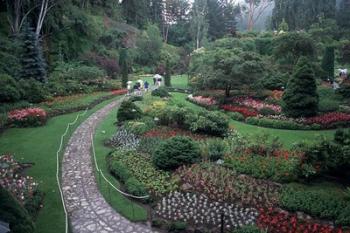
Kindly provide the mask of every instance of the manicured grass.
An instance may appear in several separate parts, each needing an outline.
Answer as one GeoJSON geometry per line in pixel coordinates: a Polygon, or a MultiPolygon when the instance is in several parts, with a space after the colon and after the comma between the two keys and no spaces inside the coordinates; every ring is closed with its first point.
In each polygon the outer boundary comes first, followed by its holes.
{"type": "MultiPolygon", "coordinates": [[[[133,202],[112,188],[96,173],[96,175],[100,190],[103,195],[108,202],[112,206],[121,214],[129,219],[133,221],[147,221],[147,210],[141,206],[133,202]]],[[[110,138],[116,131],[116,127],[114,124],[116,121],[117,109],[114,109],[108,116],[97,128],[94,137],[94,142],[96,155],[96,159],[99,166],[106,178],[112,182],[116,187],[120,187],[120,184],[116,181],[114,177],[109,174],[107,167],[106,159],[106,155],[112,151],[112,149],[104,146],[104,140],[110,138]]]]}
{"type": "MultiPolygon", "coordinates": [[[[179,88],[188,88],[188,76],[186,75],[174,75],[171,77],[171,81],[172,87],[179,88]]],[[[139,77],[135,77],[135,81],[136,80],[140,79],[144,81],[148,81],[151,86],[153,86],[153,76],[137,76],[139,77]]]]}
{"type": "MultiPolygon", "coordinates": [[[[59,146],[60,138],[64,132],[68,123],[74,121],[78,113],[63,115],[49,119],[46,125],[42,127],[32,128],[17,128],[9,129],[0,135],[0,154],[13,154],[18,161],[23,162],[33,162],[34,166],[28,170],[28,175],[33,176],[36,181],[39,182],[39,189],[45,193],[43,207],[36,222],[37,233],[60,233],[64,232],[65,225],[64,218],[64,213],[56,181],[56,152],[59,146]]],[[[98,105],[94,108],[88,111],[86,115],[80,118],[76,124],[72,128],[66,137],[65,143],[67,142],[75,128],[91,114],[113,100],[108,100],[98,105]]]]}
{"type": "MultiPolygon", "coordinates": [[[[238,121],[230,120],[230,125],[243,135],[248,136],[265,133],[270,135],[279,137],[280,141],[288,148],[292,147],[294,143],[304,141],[302,140],[313,141],[317,140],[320,135],[330,138],[335,134],[335,130],[312,131],[292,130],[284,130],[268,128],[264,128],[243,123],[238,121]]],[[[186,100],[186,94],[178,93],[172,93],[171,101],[173,101],[176,103],[181,104],[192,109],[196,111],[201,109],[201,107],[192,103],[186,100]]]]}

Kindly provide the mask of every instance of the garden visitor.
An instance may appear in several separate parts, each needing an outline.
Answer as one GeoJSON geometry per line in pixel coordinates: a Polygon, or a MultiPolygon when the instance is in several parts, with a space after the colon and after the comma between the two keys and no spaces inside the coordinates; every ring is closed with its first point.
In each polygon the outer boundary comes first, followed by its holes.
{"type": "Polygon", "coordinates": [[[130,95],[132,91],[132,83],[133,82],[129,81],[127,83],[127,95],[130,95]]]}
{"type": "Polygon", "coordinates": [[[144,87],[145,91],[148,92],[149,83],[146,81],[145,80],[144,87]]]}
{"type": "Polygon", "coordinates": [[[156,84],[156,77],[153,77],[153,81],[155,87],[156,84]]]}

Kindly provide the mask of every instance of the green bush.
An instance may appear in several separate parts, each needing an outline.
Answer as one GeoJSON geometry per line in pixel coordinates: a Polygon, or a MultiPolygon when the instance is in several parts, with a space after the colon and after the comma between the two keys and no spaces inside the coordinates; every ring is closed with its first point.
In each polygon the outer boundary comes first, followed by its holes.
{"type": "Polygon", "coordinates": [[[22,92],[16,82],[11,76],[4,74],[0,74],[0,102],[3,103],[11,102],[15,102],[21,99],[21,92],[22,92]]]}
{"type": "Polygon", "coordinates": [[[167,89],[167,88],[164,87],[160,87],[152,91],[152,96],[157,96],[162,98],[167,97],[171,96],[170,95],[167,89]]]}
{"type": "Polygon", "coordinates": [[[327,98],[321,98],[319,104],[319,111],[323,113],[330,112],[334,112],[339,110],[339,103],[338,101],[327,98]]]}
{"type": "Polygon", "coordinates": [[[127,168],[119,162],[114,160],[109,160],[108,163],[108,168],[111,174],[114,176],[123,183],[125,183],[131,176],[131,175],[127,168]]]}
{"type": "Polygon", "coordinates": [[[138,101],[142,101],[143,100],[143,96],[133,96],[129,98],[129,101],[134,102],[138,101]]]}
{"type": "Polygon", "coordinates": [[[276,112],[270,108],[262,108],[259,112],[261,115],[266,116],[272,115],[276,115],[276,112]]]}
{"type": "Polygon", "coordinates": [[[29,102],[32,103],[39,103],[47,99],[49,95],[49,93],[45,85],[40,82],[33,79],[25,80],[21,79],[19,82],[19,85],[22,90],[24,90],[24,94],[23,98],[29,102]]]}
{"type": "Polygon", "coordinates": [[[158,139],[160,138],[152,137],[143,137],[145,138],[141,138],[138,148],[138,151],[144,153],[149,154],[153,154],[154,152],[157,148],[161,142],[162,141],[158,139]]]}
{"type": "Polygon", "coordinates": [[[226,148],[225,143],[221,140],[210,140],[208,143],[208,156],[211,161],[216,161],[223,158],[225,154],[226,150],[226,148]]]}
{"type": "Polygon", "coordinates": [[[257,226],[253,225],[246,225],[248,226],[244,226],[232,232],[233,233],[262,233],[265,231],[260,230],[257,226]]]}
{"type": "Polygon", "coordinates": [[[136,135],[141,135],[148,131],[150,129],[154,127],[151,127],[156,125],[152,124],[154,125],[150,125],[146,123],[139,121],[128,121],[124,126],[127,131],[136,135]]]}
{"type": "Polygon", "coordinates": [[[117,115],[118,122],[121,122],[129,120],[133,120],[138,119],[142,117],[142,110],[132,102],[130,101],[123,101],[120,106],[118,110],[117,115]]]}
{"type": "Polygon", "coordinates": [[[310,129],[310,127],[305,125],[304,125],[291,121],[278,120],[265,118],[250,117],[246,119],[246,122],[249,124],[255,125],[263,127],[281,129],[298,130],[301,129],[310,129]]]}
{"type": "Polygon", "coordinates": [[[11,233],[30,233],[34,232],[35,228],[35,226],[30,216],[26,210],[17,202],[10,193],[0,186],[0,212],[1,220],[9,223],[11,231],[11,233]]]}
{"type": "Polygon", "coordinates": [[[177,136],[164,141],[159,146],[154,152],[152,158],[154,165],[159,168],[165,170],[174,170],[180,166],[185,165],[192,164],[196,162],[200,159],[200,153],[198,145],[189,137],[183,137],[177,136]]]}
{"type": "Polygon", "coordinates": [[[296,158],[290,158],[287,160],[283,158],[269,157],[265,157],[258,155],[247,155],[243,156],[232,156],[225,160],[225,165],[230,168],[232,168],[239,173],[250,175],[256,178],[263,179],[268,179],[272,180],[276,182],[288,182],[297,180],[299,172],[300,159],[296,158]]]}
{"type": "Polygon", "coordinates": [[[132,177],[125,181],[125,187],[128,193],[137,196],[144,196],[148,194],[146,189],[145,186],[134,177],[132,177]]]}
{"type": "Polygon", "coordinates": [[[268,76],[263,79],[262,79],[261,83],[263,87],[269,90],[281,90],[286,87],[288,81],[289,75],[287,74],[276,73],[274,74],[270,74],[272,75],[268,76]]]}
{"type": "Polygon", "coordinates": [[[169,232],[171,232],[180,233],[185,231],[187,227],[187,223],[185,222],[173,222],[169,227],[169,232]]]}
{"type": "Polygon", "coordinates": [[[284,188],[281,195],[280,202],[281,207],[291,211],[302,211],[315,217],[319,217],[323,219],[327,219],[335,221],[338,224],[344,225],[348,225],[350,221],[350,202],[346,201],[339,195],[338,191],[334,191],[327,189],[324,190],[322,189],[302,188],[301,186],[293,185],[289,185],[284,188]]]}
{"type": "Polygon", "coordinates": [[[236,112],[228,112],[229,116],[234,120],[239,121],[243,121],[245,120],[244,116],[240,113],[236,112]]]}
{"type": "Polygon", "coordinates": [[[226,115],[220,112],[203,110],[195,115],[187,116],[186,123],[187,121],[190,126],[190,130],[193,132],[203,133],[215,136],[223,136],[227,133],[228,129],[228,121],[226,115]]]}

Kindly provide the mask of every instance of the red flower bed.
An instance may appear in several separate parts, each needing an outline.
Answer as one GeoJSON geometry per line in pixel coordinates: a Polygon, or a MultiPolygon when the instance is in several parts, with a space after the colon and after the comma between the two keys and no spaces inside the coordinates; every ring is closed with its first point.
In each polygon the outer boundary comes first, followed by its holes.
{"type": "Polygon", "coordinates": [[[122,95],[127,94],[127,89],[121,89],[119,90],[114,90],[112,91],[112,95],[122,95]]]}
{"type": "Polygon", "coordinates": [[[305,222],[297,218],[296,214],[291,214],[284,212],[278,211],[280,210],[270,208],[269,210],[260,209],[260,213],[257,222],[257,226],[262,229],[267,229],[269,233],[349,233],[349,231],[345,231],[340,228],[335,228],[329,225],[309,222],[305,222]]]}
{"type": "Polygon", "coordinates": [[[350,121],[350,114],[337,112],[331,112],[333,113],[329,113],[319,116],[311,117],[306,119],[305,122],[307,124],[319,124],[323,126],[327,126],[333,123],[339,122],[343,122],[350,121]]]}
{"type": "Polygon", "coordinates": [[[159,128],[153,129],[147,132],[142,136],[147,137],[155,137],[163,139],[166,139],[177,136],[186,136],[190,137],[195,140],[202,140],[207,138],[206,136],[197,134],[194,134],[188,131],[183,130],[179,129],[171,129],[166,127],[163,127],[159,128]]]}
{"type": "Polygon", "coordinates": [[[33,126],[44,125],[46,122],[47,118],[47,114],[44,109],[38,108],[28,108],[24,109],[14,110],[8,113],[8,118],[9,122],[18,126],[33,126]]]}
{"type": "Polygon", "coordinates": [[[240,106],[226,105],[222,105],[221,108],[222,109],[226,111],[235,112],[241,113],[245,118],[250,117],[254,117],[258,115],[258,112],[252,109],[245,107],[240,106]]]}

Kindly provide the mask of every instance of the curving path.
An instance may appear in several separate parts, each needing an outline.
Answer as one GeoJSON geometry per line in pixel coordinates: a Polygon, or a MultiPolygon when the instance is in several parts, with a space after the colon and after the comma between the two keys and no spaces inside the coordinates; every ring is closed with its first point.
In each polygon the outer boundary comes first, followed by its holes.
{"type": "Polygon", "coordinates": [[[149,226],[133,223],[120,215],[107,203],[98,189],[95,176],[91,153],[91,133],[93,133],[95,128],[108,114],[111,110],[119,105],[122,100],[118,100],[109,104],[93,114],[78,127],[71,137],[65,150],[62,166],[62,184],[63,194],[66,204],[67,211],[69,215],[70,222],[73,233],[107,233],[111,232],[116,233],[149,233],[153,232],[149,226]]]}

